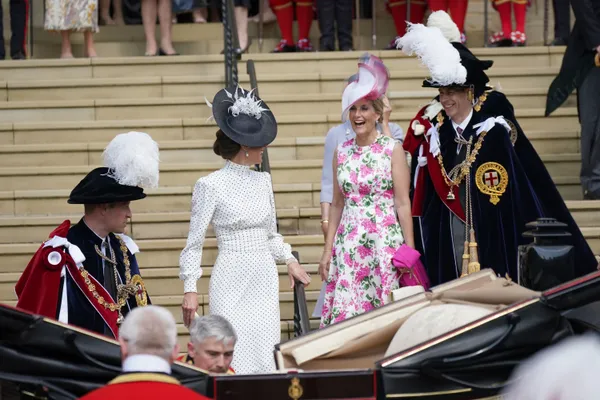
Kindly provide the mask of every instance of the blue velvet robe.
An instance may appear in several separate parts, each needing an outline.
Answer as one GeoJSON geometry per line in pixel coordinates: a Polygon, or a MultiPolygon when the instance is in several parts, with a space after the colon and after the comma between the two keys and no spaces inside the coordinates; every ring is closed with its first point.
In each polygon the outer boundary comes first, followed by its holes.
{"type": "MultiPolygon", "coordinates": [[[[530,243],[530,239],[523,238],[522,233],[526,231],[525,224],[541,217],[551,217],[567,224],[572,237],[572,243],[576,248],[576,275],[583,275],[596,269],[597,263],[591,250],[573,219],[541,160],[521,130],[514,147],[510,139],[510,135],[503,126],[496,124],[487,134],[477,157],[471,168],[471,186],[474,226],[481,268],[490,268],[503,277],[507,272],[512,279],[517,280],[518,245],[530,243]],[[476,185],[476,172],[479,166],[488,162],[497,162],[505,168],[508,174],[508,185],[498,204],[494,206],[490,201],[490,196],[481,192],[476,185]]],[[[462,255],[463,243],[455,243],[451,227],[451,212],[440,199],[428,177],[426,184],[423,216],[415,220],[415,237],[417,248],[421,254],[433,286],[458,278],[462,266],[456,261],[462,255]]],[[[446,116],[439,131],[442,157],[447,171],[464,159],[465,148],[456,156],[457,144],[454,140],[456,135],[450,120],[446,116]]],[[[477,141],[476,130],[472,127],[492,116],[483,111],[474,113],[463,135],[466,140],[473,136],[473,144],[477,141]]],[[[491,104],[505,104],[501,97],[493,97],[487,110],[492,109],[491,104]]],[[[460,186],[463,195],[452,201],[464,201],[465,182],[460,186]]]]}
{"type": "MultiPolygon", "coordinates": [[[[103,319],[96,311],[70,276],[66,273],[66,280],[62,279],[62,285],[66,284],[68,307],[68,323],[108,336],[113,336],[103,319]]],[[[71,243],[77,245],[85,256],[84,267],[101,285],[104,281],[102,259],[95,251],[95,245],[101,246],[101,240],[81,219],[77,224],[71,227],[68,233],[67,238],[71,243]]],[[[123,253],[120,249],[120,242],[112,232],[110,236],[110,245],[115,253],[117,264],[117,269],[121,282],[125,282],[125,267],[123,261],[123,253]]],[[[135,256],[128,250],[130,264],[131,276],[141,273],[135,256]]],[[[124,317],[129,311],[138,306],[135,297],[130,296],[126,305],[121,310],[124,317]]],[[[57,307],[57,319],[60,312],[61,296],[59,296],[59,303],[57,307]]],[[[148,295],[148,304],[150,304],[150,299],[148,295]]]]}

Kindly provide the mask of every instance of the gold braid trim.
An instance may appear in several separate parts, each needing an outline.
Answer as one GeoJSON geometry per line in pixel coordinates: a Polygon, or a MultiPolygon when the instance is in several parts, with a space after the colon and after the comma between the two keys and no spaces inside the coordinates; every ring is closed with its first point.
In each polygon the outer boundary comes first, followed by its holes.
{"type": "Polygon", "coordinates": [[[272,7],[273,11],[276,11],[290,7],[293,5],[292,1],[290,1],[287,3],[282,5],[274,6],[272,7]]]}
{"type": "MultiPolygon", "coordinates": [[[[125,285],[118,285],[118,278],[116,268],[113,269],[117,286],[117,304],[106,299],[98,293],[95,286],[89,277],[89,273],[84,267],[79,268],[79,272],[82,277],[83,278],[88,290],[97,301],[99,305],[113,312],[118,311],[125,305],[128,299],[131,294],[135,295],[135,292],[132,293],[133,290],[138,291],[131,284],[132,277],[131,279],[130,261],[127,253],[128,251],[126,244],[121,237],[116,236],[120,244],[120,249],[123,254],[123,260],[125,267],[125,285]]],[[[111,260],[103,256],[107,261],[111,262],[111,260]]]]}
{"type": "MultiPolygon", "coordinates": [[[[462,163],[459,174],[455,180],[450,179],[448,176],[447,171],[443,163],[443,158],[440,151],[437,157],[436,157],[440,165],[442,171],[442,175],[451,192],[454,186],[459,186],[461,183],[469,173],[470,168],[473,162],[475,162],[478,153],[482,146],[484,139],[487,134],[487,131],[482,131],[479,135],[479,137],[472,151],[470,152],[462,163]]],[[[438,130],[442,126],[444,118],[441,111],[436,118],[438,122],[438,130]]]]}

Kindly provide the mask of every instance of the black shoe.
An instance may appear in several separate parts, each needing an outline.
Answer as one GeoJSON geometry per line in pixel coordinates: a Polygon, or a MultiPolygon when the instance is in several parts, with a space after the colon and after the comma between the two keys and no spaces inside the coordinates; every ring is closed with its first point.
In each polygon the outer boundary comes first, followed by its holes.
{"type": "Polygon", "coordinates": [[[555,38],[550,44],[550,46],[566,46],[567,44],[567,40],[563,38],[555,38]]]}
{"type": "Polygon", "coordinates": [[[281,53],[296,52],[296,47],[297,46],[288,44],[286,40],[282,39],[272,52],[273,53],[281,53]]]}
{"type": "Polygon", "coordinates": [[[584,192],[584,200],[600,200],[600,195],[596,194],[593,193],[586,190],[584,192]]]}
{"type": "Polygon", "coordinates": [[[159,56],[177,56],[180,54],[176,52],[177,53],[169,54],[165,52],[160,48],[159,49],[159,53],[158,51],[159,56]]]}
{"type": "Polygon", "coordinates": [[[25,60],[26,58],[25,54],[22,52],[20,51],[16,53],[10,56],[14,60],[25,60]]]}

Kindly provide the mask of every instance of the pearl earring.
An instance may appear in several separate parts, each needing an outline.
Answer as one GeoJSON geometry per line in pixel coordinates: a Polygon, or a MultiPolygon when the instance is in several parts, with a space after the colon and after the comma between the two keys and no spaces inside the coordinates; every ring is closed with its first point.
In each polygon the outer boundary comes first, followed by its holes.
{"type": "Polygon", "coordinates": [[[249,155],[247,151],[245,151],[245,156],[246,158],[250,156],[249,155]]]}

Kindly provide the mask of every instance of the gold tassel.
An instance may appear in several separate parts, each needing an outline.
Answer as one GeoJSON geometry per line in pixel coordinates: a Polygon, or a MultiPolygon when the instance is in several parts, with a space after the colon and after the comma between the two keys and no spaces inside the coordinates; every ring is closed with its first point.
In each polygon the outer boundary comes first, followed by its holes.
{"type": "Polygon", "coordinates": [[[468,275],[469,254],[469,244],[468,240],[465,240],[464,247],[464,252],[462,257],[462,261],[461,278],[467,275],[468,275]]]}
{"type": "Polygon", "coordinates": [[[470,230],[469,254],[469,261],[467,270],[469,275],[470,274],[480,271],[480,264],[478,258],[477,243],[475,239],[475,234],[473,229],[470,230]]]}

